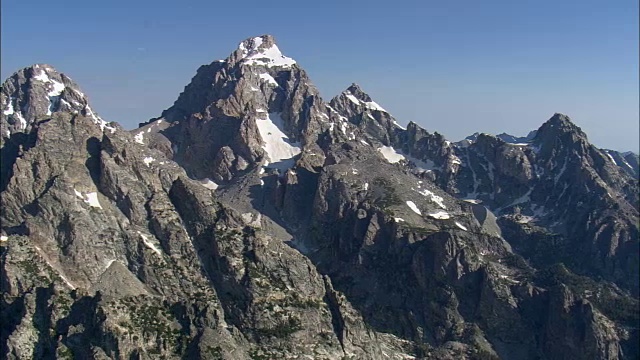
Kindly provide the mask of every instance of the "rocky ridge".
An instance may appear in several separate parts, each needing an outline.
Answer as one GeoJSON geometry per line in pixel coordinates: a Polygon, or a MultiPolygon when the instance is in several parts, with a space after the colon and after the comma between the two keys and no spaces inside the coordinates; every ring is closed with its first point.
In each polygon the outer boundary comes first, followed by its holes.
{"type": "Polygon", "coordinates": [[[326,104],[299,64],[282,54],[271,35],[244,40],[228,58],[201,67],[171,108],[131,132],[97,118],[71,79],[41,64],[19,71],[2,85],[2,141],[2,300],[2,353],[5,358],[203,358],[244,359],[305,358],[400,359],[404,358],[623,359],[638,357],[638,182],[610,152],[595,148],[570,118],[557,113],[522,144],[483,134],[456,144],[411,122],[404,128],[355,83],[326,104]]]}

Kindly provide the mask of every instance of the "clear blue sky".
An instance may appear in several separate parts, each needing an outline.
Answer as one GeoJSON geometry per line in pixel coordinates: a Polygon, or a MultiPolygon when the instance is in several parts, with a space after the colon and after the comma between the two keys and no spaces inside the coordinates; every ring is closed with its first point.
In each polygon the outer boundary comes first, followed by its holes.
{"type": "Polygon", "coordinates": [[[1,0],[1,73],[3,80],[16,70],[34,63],[47,62],[74,79],[89,96],[96,111],[108,121],[117,121],[129,128],[158,114],[171,105],[200,65],[228,56],[244,38],[268,33],[274,35],[281,50],[305,68],[327,101],[355,81],[403,124],[414,121],[455,141],[475,132],[524,134],[538,127],[556,111],[567,114],[588,133],[591,142],[601,147],[639,151],[638,0],[440,1],[241,1],[85,1],[1,0]]]}

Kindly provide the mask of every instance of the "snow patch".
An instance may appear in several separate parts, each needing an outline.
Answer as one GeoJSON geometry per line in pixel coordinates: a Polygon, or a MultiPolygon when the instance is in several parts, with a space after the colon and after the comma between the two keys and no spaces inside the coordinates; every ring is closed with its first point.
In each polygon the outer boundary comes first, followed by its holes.
{"type": "Polygon", "coordinates": [[[54,80],[49,81],[52,85],[52,89],[48,94],[49,97],[52,97],[59,96],[65,88],[65,86],[64,84],[54,80]]]}
{"type": "Polygon", "coordinates": [[[367,191],[369,187],[369,183],[365,183],[363,189],[365,191],[367,191]]]}
{"type": "Polygon", "coordinates": [[[450,215],[446,212],[442,211],[438,211],[438,212],[430,214],[427,215],[431,217],[437,219],[445,220],[450,218],[450,215]]]}
{"type": "Polygon", "coordinates": [[[373,110],[386,112],[386,110],[380,106],[380,105],[373,101],[369,101],[371,102],[364,102],[365,107],[366,107],[373,110]]]}
{"type": "Polygon", "coordinates": [[[0,242],[3,242],[8,241],[8,237],[3,235],[1,236],[0,237],[0,242]]]}
{"type": "Polygon", "coordinates": [[[212,190],[216,190],[219,186],[219,185],[208,178],[206,178],[202,180],[199,181],[205,187],[212,190]]]}
{"type": "Polygon", "coordinates": [[[407,161],[408,161],[414,164],[416,168],[414,169],[419,173],[428,172],[433,170],[436,169],[435,163],[432,161],[428,159],[424,161],[413,157],[408,155],[404,155],[407,161]]]}
{"type": "Polygon", "coordinates": [[[9,98],[8,101],[7,108],[3,112],[4,115],[12,115],[14,112],[14,110],[12,102],[13,98],[9,98]]]}
{"type": "Polygon", "coordinates": [[[270,74],[266,73],[263,73],[259,74],[260,79],[264,80],[264,81],[277,87],[279,85],[277,82],[270,74]]]}
{"type": "Polygon", "coordinates": [[[85,202],[89,204],[91,207],[102,208],[98,200],[97,193],[95,192],[90,192],[85,195],[86,197],[85,202]]]}
{"type": "Polygon", "coordinates": [[[243,49],[246,55],[245,56],[244,63],[248,65],[257,65],[270,67],[277,66],[288,68],[297,63],[293,59],[283,55],[278,47],[274,43],[270,48],[260,50],[258,49],[262,44],[262,39],[258,37],[253,39],[253,45],[252,49],[243,49]]]}
{"type": "Polygon", "coordinates": [[[26,121],[22,116],[20,112],[16,112],[14,116],[16,117],[20,124],[19,129],[21,130],[25,130],[27,126],[27,122],[26,121]]]}
{"type": "Polygon", "coordinates": [[[457,227],[465,231],[468,231],[468,229],[463,225],[456,221],[455,224],[457,227]]]}
{"type": "Polygon", "coordinates": [[[413,201],[406,201],[407,206],[413,211],[419,215],[421,215],[421,212],[413,201]]]}
{"type": "Polygon", "coordinates": [[[406,128],[402,126],[394,120],[393,123],[395,126],[403,130],[406,130],[406,128]]]}
{"type": "Polygon", "coordinates": [[[562,168],[560,170],[556,175],[554,178],[554,184],[557,184],[559,180],[562,176],[566,170],[568,159],[569,158],[565,157],[562,168]]]}
{"type": "Polygon", "coordinates": [[[405,222],[405,220],[401,218],[397,217],[394,217],[394,221],[397,222],[405,222]]]}
{"type": "Polygon", "coordinates": [[[357,105],[360,105],[360,101],[353,95],[351,93],[347,92],[345,95],[349,100],[357,105]]]}
{"type": "Polygon", "coordinates": [[[383,146],[377,149],[377,151],[379,151],[389,163],[396,163],[400,161],[401,160],[405,160],[405,158],[400,152],[396,151],[393,147],[389,146],[383,146]]]}
{"type": "Polygon", "coordinates": [[[284,127],[284,122],[279,113],[269,113],[266,119],[257,119],[256,122],[261,137],[264,143],[262,147],[269,157],[270,167],[284,170],[294,165],[293,157],[301,153],[300,144],[296,142],[291,142],[288,137],[283,131],[284,127]]]}
{"type": "Polygon", "coordinates": [[[143,160],[144,163],[149,167],[151,163],[155,161],[156,160],[152,157],[145,157],[143,160]]]}
{"type": "Polygon", "coordinates": [[[142,132],[137,133],[134,137],[135,142],[139,143],[140,144],[144,145],[143,136],[144,136],[144,132],[140,131],[142,132]]]}
{"type": "Polygon", "coordinates": [[[42,82],[50,82],[50,79],[46,73],[47,72],[42,71],[37,75],[33,77],[33,79],[38,80],[42,82]]]}
{"type": "Polygon", "coordinates": [[[83,194],[74,188],[74,192],[76,196],[83,200],[86,203],[93,207],[102,208],[98,200],[96,192],[92,192],[85,194],[83,194]]]}
{"type": "Polygon", "coordinates": [[[146,246],[160,256],[162,256],[162,254],[160,250],[149,240],[147,236],[138,231],[137,233],[140,235],[145,246],[146,246]]]}
{"type": "Polygon", "coordinates": [[[461,199],[464,201],[468,203],[474,204],[478,204],[482,203],[482,200],[481,200],[470,198],[466,199],[461,199]]]}
{"type": "Polygon", "coordinates": [[[437,195],[429,190],[425,189],[420,189],[415,191],[426,197],[428,197],[440,207],[443,209],[447,209],[444,203],[444,199],[440,196],[437,195]]]}

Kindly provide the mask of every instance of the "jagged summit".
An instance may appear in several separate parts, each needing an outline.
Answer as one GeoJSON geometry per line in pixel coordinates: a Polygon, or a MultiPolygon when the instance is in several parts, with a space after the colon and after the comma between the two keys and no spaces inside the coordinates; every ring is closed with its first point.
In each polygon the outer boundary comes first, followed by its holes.
{"type": "Polygon", "coordinates": [[[573,123],[568,116],[560,113],[556,113],[539,128],[535,137],[534,142],[556,143],[556,139],[564,139],[563,142],[568,144],[568,142],[574,142],[580,139],[586,141],[587,137],[580,127],[573,123]]]}
{"type": "Polygon", "coordinates": [[[367,109],[372,110],[385,112],[387,111],[374,101],[372,99],[367,93],[363,91],[361,87],[357,83],[352,83],[348,88],[335,98],[344,97],[352,102],[355,106],[359,107],[363,107],[367,109]]]}
{"type": "Polygon", "coordinates": [[[103,129],[108,127],[113,132],[114,128],[108,126],[92,109],[86,96],[72,79],[64,74],[59,72],[52,66],[48,64],[36,64],[19,70],[7,79],[2,85],[0,92],[0,102],[2,109],[0,116],[0,123],[3,129],[2,138],[8,138],[13,134],[19,132],[29,132],[34,122],[51,116],[57,112],[63,112],[71,114],[79,114],[90,118],[103,129]]]}
{"type": "Polygon", "coordinates": [[[284,55],[282,53],[277,45],[276,45],[274,37],[270,35],[261,35],[263,36],[254,37],[246,39],[239,44],[237,50],[230,56],[236,63],[239,62],[246,65],[254,65],[270,67],[279,67],[288,68],[296,64],[295,60],[284,55]]]}
{"type": "Polygon", "coordinates": [[[554,114],[550,119],[545,122],[545,124],[549,124],[549,126],[560,126],[564,127],[569,126],[575,126],[570,117],[567,115],[560,113],[554,113],[554,114]]]}
{"type": "Polygon", "coordinates": [[[248,38],[227,60],[202,65],[173,106],[156,119],[133,131],[102,132],[87,118],[57,114],[64,99],[72,105],[78,89],[65,76],[40,66],[17,75],[2,86],[2,125],[20,123],[11,115],[38,113],[49,117],[35,121],[29,134],[16,134],[0,146],[0,250],[1,358],[167,358],[277,359],[298,357],[336,359],[533,359],[544,358],[616,360],[638,359],[638,182],[613,165],[627,166],[621,154],[602,151],[575,137],[574,125],[561,116],[544,124],[546,130],[531,142],[510,145],[496,136],[478,135],[478,141],[460,147],[412,122],[403,130],[389,113],[371,108],[373,100],[355,83],[326,104],[299,65],[274,65],[284,59],[271,36],[248,38]]]}

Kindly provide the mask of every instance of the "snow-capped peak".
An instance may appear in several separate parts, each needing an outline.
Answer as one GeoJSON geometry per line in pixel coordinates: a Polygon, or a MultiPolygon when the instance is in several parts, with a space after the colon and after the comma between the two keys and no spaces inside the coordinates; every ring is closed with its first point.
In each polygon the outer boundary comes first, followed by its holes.
{"type": "Polygon", "coordinates": [[[270,35],[265,35],[246,39],[238,45],[238,50],[243,63],[247,65],[254,65],[272,67],[276,66],[288,68],[297,63],[294,60],[282,54],[282,53],[276,44],[274,38],[270,35]]]}
{"type": "Polygon", "coordinates": [[[86,96],[80,91],[78,86],[68,77],[47,64],[37,64],[20,70],[7,79],[2,85],[2,90],[0,94],[0,102],[2,106],[1,120],[4,131],[2,136],[9,138],[15,132],[28,132],[31,126],[38,118],[51,115],[56,112],[63,112],[82,115],[91,118],[102,130],[107,129],[113,132],[115,128],[108,126],[106,122],[96,115],[89,105],[86,96]]]}
{"type": "Polygon", "coordinates": [[[358,84],[352,83],[343,93],[344,96],[356,105],[363,106],[368,109],[378,111],[386,112],[386,110],[380,106],[380,105],[373,101],[371,97],[362,90],[358,84]]]}

